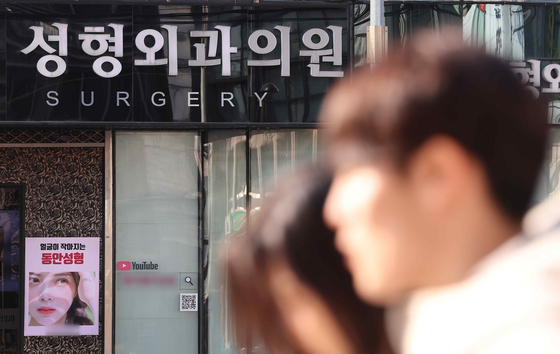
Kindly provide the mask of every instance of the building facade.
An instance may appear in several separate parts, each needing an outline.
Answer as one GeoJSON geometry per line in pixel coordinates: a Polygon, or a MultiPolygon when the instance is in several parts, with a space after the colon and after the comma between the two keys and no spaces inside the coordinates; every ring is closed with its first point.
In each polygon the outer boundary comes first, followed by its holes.
{"type": "MultiPolygon", "coordinates": [[[[236,330],[228,313],[227,280],[221,272],[230,238],[245,232],[280,180],[301,166],[321,163],[324,127],[316,121],[324,94],[336,79],[351,76],[354,68],[366,64],[369,2],[355,1],[123,1],[83,2],[55,0],[6,2],[0,4],[0,222],[1,258],[0,351],[8,353],[212,353],[265,352],[258,338],[252,338],[252,348],[236,348],[236,330]],[[65,307],[67,331],[57,332],[40,322],[57,310],[34,305],[55,296],[46,290],[50,279],[69,287],[72,304],[79,297],[77,316],[65,307]],[[87,295],[88,280],[97,285],[87,295]]],[[[442,32],[448,24],[462,27],[464,40],[506,60],[534,96],[544,96],[549,103],[550,143],[534,203],[551,197],[560,205],[560,4],[402,1],[385,3],[385,18],[390,43],[406,44],[410,35],[423,27],[442,32]]]]}

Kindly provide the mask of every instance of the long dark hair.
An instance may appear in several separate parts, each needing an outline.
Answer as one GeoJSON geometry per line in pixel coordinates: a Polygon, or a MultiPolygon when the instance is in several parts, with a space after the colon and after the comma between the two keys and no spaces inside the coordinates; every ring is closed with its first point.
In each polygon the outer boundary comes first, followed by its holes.
{"type": "MultiPolygon", "coordinates": [[[[87,304],[80,300],[77,293],[67,313],[66,322],[67,324],[86,325],[92,325],[94,324],[88,316],[85,310],[87,304]]],[[[76,291],[78,292],[80,277],[78,272],[71,272],[76,284],[76,291]]]]}
{"type": "Polygon", "coordinates": [[[382,309],[369,306],[359,299],[353,289],[351,276],[345,268],[341,257],[334,247],[334,234],[323,224],[322,213],[323,206],[331,181],[330,176],[320,171],[307,171],[296,176],[278,189],[272,202],[265,206],[258,217],[248,225],[250,232],[237,238],[228,249],[227,276],[234,314],[238,339],[242,344],[247,336],[246,330],[250,333],[255,330],[262,336],[270,352],[275,353],[289,351],[298,353],[280,319],[279,310],[273,300],[267,281],[267,266],[272,259],[283,259],[287,262],[299,279],[319,294],[328,306],[353,346],[355,353],[379,353],[385,345],[384,338],[382,309]]]}

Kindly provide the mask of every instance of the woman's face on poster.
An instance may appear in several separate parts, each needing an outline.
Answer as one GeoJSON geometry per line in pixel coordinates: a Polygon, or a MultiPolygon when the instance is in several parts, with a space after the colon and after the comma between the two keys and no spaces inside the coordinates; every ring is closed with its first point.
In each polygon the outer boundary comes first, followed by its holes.
{"type": "Polygon", "coordinates": [[[45,326],[56,324],[64,324],[65,322],[67,313],[77,292],[77,285],[74,278],[70,272],[60,272],[62,273],[46,272],[37,273],[29,272],[29,312],[32,318],[30,325],[45,326]]]}

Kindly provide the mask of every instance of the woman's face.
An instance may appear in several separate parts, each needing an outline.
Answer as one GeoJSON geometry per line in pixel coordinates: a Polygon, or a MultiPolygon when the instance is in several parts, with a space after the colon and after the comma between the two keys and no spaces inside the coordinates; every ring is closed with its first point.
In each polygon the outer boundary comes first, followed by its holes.
{"type": "Polygon", "coordinates": [[[350,340],[326,303],[320,295],[299,279],[286,262],[272,262],[269,271],[269,285],[275,302],[280,312],[280,317],[298,346],[303,352],[311,354],[346,354],[354,352],[350,340]]]}
{"type": "Polygon", "coordinates": [[[35,273],[31,272],[29,275],[29,312],[32,318],[30,325],[43,326],[58,324],[64,324],[67,313],[72,303],[77,291],[77,287],[74,278],[70,272],[62,273],[55,273],[47,272],[35,273]]]}

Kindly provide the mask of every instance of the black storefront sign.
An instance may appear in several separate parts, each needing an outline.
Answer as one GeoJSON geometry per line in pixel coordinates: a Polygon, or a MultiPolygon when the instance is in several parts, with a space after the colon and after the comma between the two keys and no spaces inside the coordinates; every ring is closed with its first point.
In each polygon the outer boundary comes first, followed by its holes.
{"type": "Polygon", "coordinates": [[[229,6],[209,7],[182,5],[164,6],[122,5],[69,5],[5,4],[0,47],[2,64],[0,95],[1,120],[7,122],[264,122],[314,122],[323,96],[335,78],[344,76],[350,61],[350,37],[347,5],[322,8],[229,6]]]}

